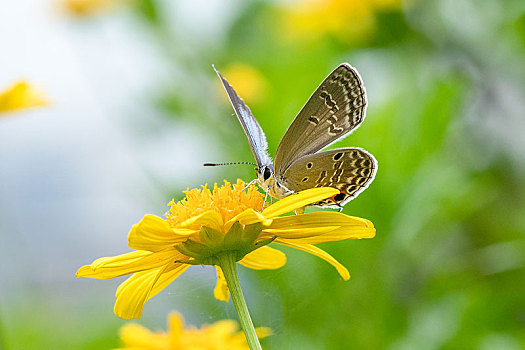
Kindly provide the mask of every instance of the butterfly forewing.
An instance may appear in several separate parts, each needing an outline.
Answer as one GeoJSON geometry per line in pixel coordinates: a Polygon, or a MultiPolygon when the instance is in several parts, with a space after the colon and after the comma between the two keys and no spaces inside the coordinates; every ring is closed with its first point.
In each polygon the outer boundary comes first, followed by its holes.
{"type": "Polygon", "coordinates": [[[294,161],[288,168],[283,175],[283,184],[292,191],[296,192],[315,187],[332,187],[341,191],[341,193],[315,205],[326,206],[342,206],[354,198],[365,189],[374,179],[377,169],[377,162],[373,156],[365,150],[358,148],[341,148],[318,153],[306,155],[294,161]]]}
{"type": "Polygon", "coordinates": [[[230,101],[248,139],[252,152],[256,160],[258,167],[261,168],[262,166],[271,164],[271,160],[267,152],[268,146],[264,132],[253,115],[250,109],[238,95],[231,85],[222,76],[217,70],[213,67],[220,79],[226,91],[230,101]]]}
{"type": "Polygon", "coordinates": [[[303,156],[317,152],[326,146],[348,134],[360,125],[365,116],[367,102],[365,90],[361,79],[357,71],[347,63],[343,63],[334,70],[321,84],[303,107],[288,129],[280,143],[276,152],[274,162],[274,171],[278,178],[290,167],[295,160],[303,156]]]}

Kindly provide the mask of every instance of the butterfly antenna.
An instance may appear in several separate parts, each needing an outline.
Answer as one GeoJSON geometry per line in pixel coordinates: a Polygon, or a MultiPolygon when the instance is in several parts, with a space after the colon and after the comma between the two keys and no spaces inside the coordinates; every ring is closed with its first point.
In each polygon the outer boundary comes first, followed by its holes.
{"type": "Polygon", "coordinates": [[[228,162],[226,163],[204,163],[203,166],[215,166],[232,165],[247,165],[245,164],[257,166],[257,164],[250,162],[228,162]]]}

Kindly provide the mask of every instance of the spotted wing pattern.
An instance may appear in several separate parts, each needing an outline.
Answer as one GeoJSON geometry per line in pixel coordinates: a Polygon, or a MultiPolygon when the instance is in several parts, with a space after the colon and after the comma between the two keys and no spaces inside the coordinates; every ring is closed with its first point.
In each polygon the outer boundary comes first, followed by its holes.
{"type": "Polygon", "coordinates": [[[313,205],[333,207],[341,207],[354,198],[365,189],[374,179],[377,169],[377,161],[371,154],[364,150],[359,148],[340,148],[314,154],[306,155],[293,162],[286,171],[283,176],[283,184],[292,191],[296,192],[315,187],[332,187],[342,191],[339,194],[313,205]]]}
{"type": "Polygon", "coordinates": [[[296,160],[306,155],[314,153],[348,134],[359,126],[364,119],[367,105],[366,92],[358,72],[346,62],[336,68],[320,85],[303,107],[286,132],[277,149],[274,160],[274,170],[278,181],[283,181],[282,176],[296,160]]]}

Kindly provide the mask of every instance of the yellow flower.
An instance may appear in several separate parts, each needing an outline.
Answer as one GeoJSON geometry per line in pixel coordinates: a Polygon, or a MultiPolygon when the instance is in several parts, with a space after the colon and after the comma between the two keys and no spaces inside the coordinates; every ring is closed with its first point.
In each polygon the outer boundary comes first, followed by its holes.
{"type": "Polygon", "coordinates": [[[87,17],[109,11],[117,6],[117,0],[59,0],[59,5],[62,10],[68,14],[72,16],[81,17],[87,17]]]}
{"type": "Polygon", "coordinates": [[[24,81],[21,81],[14,84],[8,89],[0,93],[0,113],[5,112],[11,112],[41,106],[47,105],[48,101],[44,97],[42,93],[38,91],[28,83],[24,81]]]}
{"type": "MultiPolygon", "coordinates": [[[[280,217],[279,216],[335,195],[340,192],[332,188],[314,188],[284,198],[262,210],[264,201],[261,193],[252,185],[244,191],[245,183],[239,180],[233,186],[225,180],[225,185],[220,187],[186,190],[186,198],[176,203],[172,200],[165,219],[152,215],[147,215],[131,229],[128,238],[129,247],[136,251],[116,256],[100,258],[78,270],[76,276],[103,279],[112,278],[133,273],[131,277],[119,286],[116,293],[115,314],[123,319],[140,318],[144,304],[173,281],[192,264],[219,265],[216,257],[222,252],[235,252],[237,262],[252,269],[276,269],[286,264],[286,256],[281,252],[266,245],[272,242],[302,250],[324,259],[335,267],[345,281],[350,277],[348,270],[330,255],[314,245],[319,243],[349,239],[371,238],[376,234],[373,224],[368,220],[330,211],[323,211],[280,217]]],[[[227,301],[229,297],[224,275],[218,270],[218,279],[214,294],[217,299],[227,301]]]]}
{"type": "MultiPolygon", "coordinates": [[[[268,84],[266,79],[260,71],[249,65],[244,63],[235,63],[223,69],[223,75],[228,77],[228,79],[235,88],[239,95],[251,103],[258,103],[264,100],[268,91],[268,84]]],[[[217,88],[223,96],[224,90],[221,84],[217,84],[217,88]]]]}
{"type": "MultiPolygon", "coordinates": [[[[181,315],[173,312],[168,317],[168,332],[153,332],[135,323],[131,323],[124,326],[120,329],[120,337],[124,346],[119,350],[232,350],[248,350],[249,348],[243,333],[238,331],[238,326],[236,322],[232,320],[222,320],[210,325],[205,325],[200,329],[192,327],[184,327],[184,321],[181,315]]],[[[261,338],[271,335],[270,328],[260,327],[256,329],[258,337],[261,338]]]]}
{"type": "Polygon", "coordinates": [[[282,21],[286,28],[283,32],[287,34],[293,39],[300,38],[313,41],[321,39],[327,35],[332,35],[344,42],[350,42],[362,40],[368,38],[374,31],[376,27],[376,20],[375,13],[388,10],[401,10],[402,0],[306,0],[289,3],[284,9],[282,21]]]}

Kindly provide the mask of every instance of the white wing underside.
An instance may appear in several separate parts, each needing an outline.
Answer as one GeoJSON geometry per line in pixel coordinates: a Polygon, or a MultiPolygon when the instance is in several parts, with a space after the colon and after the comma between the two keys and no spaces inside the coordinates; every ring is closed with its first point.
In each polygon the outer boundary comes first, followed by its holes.
{"type": "Polygon", "coordinates": [[[238,118],[248,139],[252,152],[256,160],[258,167],[267,166],[272,164],[272,161],[267,152],[268,146],[264,132],[253,115],[250,109],[238,95],[233,88],[221,74],[213,67],[220,79],[238,118]]]}

